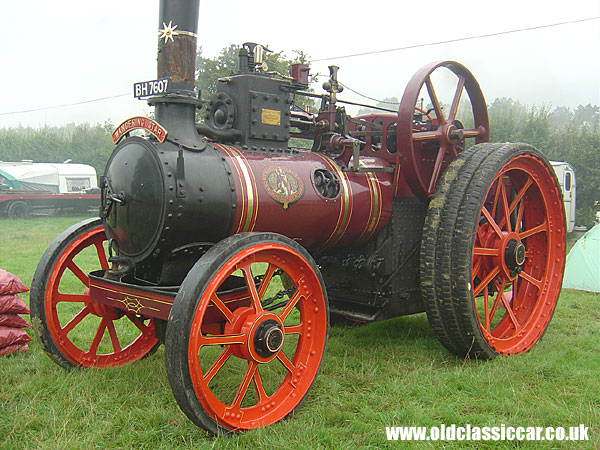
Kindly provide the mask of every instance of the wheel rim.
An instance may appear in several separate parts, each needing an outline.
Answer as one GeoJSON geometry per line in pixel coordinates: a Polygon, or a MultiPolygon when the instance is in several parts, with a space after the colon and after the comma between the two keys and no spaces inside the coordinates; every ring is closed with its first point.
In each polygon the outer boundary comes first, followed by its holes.
{"type": "Polygon", "coordinates": [[[252,246],[236,254],[220,268],[205,289],[193,318],[188,347],[188,359],[191,379],[198,399],[208,415],[220,425],[230,430],[245,430],[271,424],[287,416],[300,402],[310,388],[320,365],[327,335],[327,312],[322,289],[318,277],[304,258],[289,247],[274,243],[264,243],[252,246]],[[231,311],[221,297],[219,286],[233,274],[242,275],[248,299],[248,305],[231,311]],[[209,307],[218,309],[222,313],[224,327],[215,333],[203,320],[209,307]],[[278,289],[277,277],[286,292],[280,300],[272,300],[273,288],[278,289]],[[255,285],[257,266],[262,279],[255,285]],[[268,297],[274,302],[268,306],[265,302],[268,297]]]}
{"type": "Polygon", "coordinates": [[[456,156],[465,148],[465,138],[474,138],[476,143],[488,142],[489,138],[489,124],[486,104],[480,88],[474,76],[461,64],[451,61],[431,63],[423,67],[413,76],[406,88],[398,111],[397,144],[402,167],[408,183],[415,195],[421,198],[428,198],[432,196],[439,176],[456,156]],[[431,76],[438,68],[446,68],[458,77],[448,114],[444,114],[431,76]],[[472,128],[463,129],[461,123],[456,120],[462,95],[465,89],[471,105],[473,124],[472,128]],[[425,86],[435,114],[435,119],[417,105],[422,87],[425,86]],[[423,115],[420,120],[416,119],[415,110],[423,115]]]}
{"type": "Polygon", "coordinates": [[[75,365],[101,368],[121,365],[142,358],[158,343],[154,330],[154,322],[129,313],[106,307],[91,301],[89,297],[89,280],[86,269],[92,267],[97,270],[99,265],[104,270],[109,269],[104,246],[106,239],[103,226],[99,226],[83,233],[70,243],[59,256],[51,270],[46,289],[44,307],[47,328],[58,350],[75,365]]]}
{"type": "Polygon", "coordinates": [[[541,336],[552,316],[560,290],[564,266],[565,240],[564,212],[559,192],[549,168],[539,159],[531,155],[521,155],[514,158],[501,169],[491,183],[481,210],[476,228],[472,257],[472,282],[475,311],[482,335],[493,350],[503,354],[520,353],[529,350],[541,336]]]}

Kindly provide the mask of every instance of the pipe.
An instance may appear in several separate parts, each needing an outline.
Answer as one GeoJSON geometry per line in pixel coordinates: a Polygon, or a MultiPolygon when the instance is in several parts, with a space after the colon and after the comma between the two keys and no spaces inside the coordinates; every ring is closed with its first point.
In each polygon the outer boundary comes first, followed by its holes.
{"type": "Polygon", "coordinates": [[[157,74],[159,79],[169,78],[169,87],[166,95],[149,99],[149,103],[155,105],[155,118],[168,132],[167,139],[192,150],[202,150],[206,144],[197,133],[195,125],[195,112],[199,102],[195,93],[195,68],[197,45],[197,36],[199,12],[199,0],[160,0],[159,15],[157,74]]]}

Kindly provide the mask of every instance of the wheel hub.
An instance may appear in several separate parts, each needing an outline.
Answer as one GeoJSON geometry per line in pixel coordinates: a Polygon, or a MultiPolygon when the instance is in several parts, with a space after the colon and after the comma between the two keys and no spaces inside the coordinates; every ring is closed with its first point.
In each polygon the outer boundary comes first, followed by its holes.
{"type": "Polygon", "coordinates": [[[525,262],[526,256],[526,249],[525,245],[521,242],[514,239],[509,239],[505,246],[504,255],[504,260],[506,265],[509,270],[509,274],[512,278],[522,271],[522,267],[525,262]]]}
{"type": "Polygon", "coordinates": [[[245,335],[244,344],[233,345],[233,354],[239,357],[250,361],[253,360],[259,363],[266,363],[274,359],[283,346],[285,334],[283,324],[277,315],[270,312],[263,311],[261,314],[254,314],[251,308],[238,308],[234,313],[234,318],[232,322],[225,325],[225,333],[238,334],[245,335]]]}
{"type": "Polygon", "coordinates": [[[284,334],[280,326],[274,319],[268,319],[258,325],[254,334],[254,341],[253,343],[255,351],[261,356],[266,358],[275,354],[283,346],[284,334]]]}

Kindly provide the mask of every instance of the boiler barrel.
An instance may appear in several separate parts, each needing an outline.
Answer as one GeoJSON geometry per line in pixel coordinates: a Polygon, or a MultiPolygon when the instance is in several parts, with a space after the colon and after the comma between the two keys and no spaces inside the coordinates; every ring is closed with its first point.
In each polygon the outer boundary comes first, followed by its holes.
{"type": "MultiPolygon", "coordinates": [[[[282,234],[294,239],[307,248],[327,247],[365,242],[371,238],[389,222],[392,208],[392,175],[388,172],[367,172],[355,173],[342,170],[338,164],[324,154],[311,152],[301,152],[281,154],[271,154],[244,152],[233,146],[216,144],[231,169],[236,191],[236,209],[230,234],[248,231],[268,231],[282,234]],[[335,183],[339,186],[336,196],[334,188],[327,192],[317,187],[326,176],[330,185],[335,183]]],[[[371,166],[381,167],[386,163],[375,158],[367,158],[362,162],[364,171],[371,166]]]]}

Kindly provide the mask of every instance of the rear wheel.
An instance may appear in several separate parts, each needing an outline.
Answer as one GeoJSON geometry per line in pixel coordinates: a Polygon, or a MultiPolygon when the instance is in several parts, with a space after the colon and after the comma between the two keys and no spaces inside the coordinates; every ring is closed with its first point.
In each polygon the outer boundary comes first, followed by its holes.
{"type": "Polygon", "coordinates": [[[139,359],[154,352],[158,346],[153,320],[92,302],[89,297],[89,279],[87,274],[93,270],[108,269],[105,244],[106,237],[101,220],[96,218],[83,221],[66,230],[54,240],[39,262],[33,278],[30,299],[32,325],[45,351],[55,362],[66,368],[81,366],[101,368],[119,366],[139,359]]]}
{"type": "Polygon", "coordinates": [[[308,393],[319,370],[327,338],[328,306],[323,280],[311,256],[299,245],[286,237],[271,233],[244,233],[229,237],[213,247],[199,260],[186,277],[174,303],[167,326],[165,355],[168,378],[175,397],[182,410],[193,422],[214,434],[242,431],[268,425],[283,419],[295,410],[308,393]]]}
{"type": "Polygon", "coordinates": [[[422,262],[421,272],[422,288],[429,321],[441,343],[456,355],[480,358],[492,358],[499,354],[521,353],[527,351],[541,338],[552,316],[560,290],[565,260],[565,220],[560,190],[551,166],[539,151],[524,144],[482,144],[460,155],[448,168],[431,201],[425,225],[421,258],[422,262]]]}
{"type": "Polygon", "coordinates": [[[30,219],[31,207],[29,203],[25,201],[12,201],[7,210],[7,214],[10,219],[30,219]]]}

